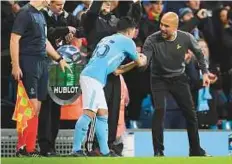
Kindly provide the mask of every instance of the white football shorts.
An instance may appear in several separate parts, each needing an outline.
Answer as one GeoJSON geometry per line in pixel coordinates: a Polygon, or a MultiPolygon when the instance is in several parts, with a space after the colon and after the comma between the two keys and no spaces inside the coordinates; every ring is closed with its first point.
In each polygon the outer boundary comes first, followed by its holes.
{"type": "Polygon", "coordinates": [[[82,92],[83,109],[88,109],[94,111],[96,114],[98,110],[99,109],[108,109],[107,105],[103,88],[103,85],[98,81],[90,77],[86,76],[80,76],[80,85],[82,92]]]}

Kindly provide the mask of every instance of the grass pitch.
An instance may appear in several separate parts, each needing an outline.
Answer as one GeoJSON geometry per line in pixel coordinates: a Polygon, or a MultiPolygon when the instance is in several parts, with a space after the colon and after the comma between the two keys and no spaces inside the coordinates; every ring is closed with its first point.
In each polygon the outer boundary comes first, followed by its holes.
{"type": "Polygon", "coordinates": [[[164,157],[156,158],[137,158],[139,157],[134,158],[122,157],[118,158],[106,157],[97,157],[77,158],[26,158],[1,158],[1,164],[232,164],[232,156],[230,157],[164,157]]]}

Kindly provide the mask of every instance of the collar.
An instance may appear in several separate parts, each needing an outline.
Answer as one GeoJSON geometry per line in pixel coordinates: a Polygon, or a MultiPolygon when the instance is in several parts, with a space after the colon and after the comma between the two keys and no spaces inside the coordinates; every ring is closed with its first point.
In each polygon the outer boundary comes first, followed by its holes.
{"type": "MultiPolygon", "coordinates": [[[[52,12],[49,8],[45,8],[45,10],[48,14],[50,18],[51,17],[56,14],[53,13],[55,12],[52,12]]],[[[69,13],[64,10],[63,11],[60,15],[57,15],[57,17],[61,15],[64,15],[64,18],[67,18],[69,15],[69,13]]]]}

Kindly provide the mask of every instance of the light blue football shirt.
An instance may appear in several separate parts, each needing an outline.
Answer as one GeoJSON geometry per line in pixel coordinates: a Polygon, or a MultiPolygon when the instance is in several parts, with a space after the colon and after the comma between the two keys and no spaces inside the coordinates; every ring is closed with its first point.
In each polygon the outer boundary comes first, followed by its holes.
{"type": "Polygon", "coordinates": [[[119,33],[112,35],[104,38],[98,43],[93,53],[93,55],[89,62],[84,69],[81,74],[81,76],[87,76],[93,78],[97,80],[104,85],[106,84],[107,76],[109,74],[113,72],[120,66],[123,61],[127,56],[132,60],[137,60],[138,56],[136,50],[136,46],[133,40],[119,33]]]}

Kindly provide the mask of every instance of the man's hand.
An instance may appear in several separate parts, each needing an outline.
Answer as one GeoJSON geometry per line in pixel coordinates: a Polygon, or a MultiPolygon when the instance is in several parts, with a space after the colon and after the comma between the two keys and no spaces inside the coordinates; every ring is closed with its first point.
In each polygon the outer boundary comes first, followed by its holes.
{"type": "Polygon", "coordinates": [[[193,56],[193,52],[191,50],[187,50],[189,51],[185,54],[185,60],[188,64],[190,62],[193,56]]]}
{"type": "Polygon", "coordinates": [[[208,74],[210,81],[210,83],[213,84],[217,81],[218,78],[215,74],[209,73],[208,74]]]}
{"type": "Polygon", "coordinates": [[[71,26],[68,26],[69,32],[75,34],[76,32],[76,28],[71,26]]]}
{"type": "Polygon", "coordinates": [[[73,33],[68,33],[65,37],[66,43],[70,43],[74,37],[73,33]]]}
{"type": "Polygon", "coordinates": [[[200,9],[197,13],[198,18],[203,19],[207,17],[207,13],[206,15],[207,11],[206,9],[200,9]]]}
{"type": "Polygon", "coordinates": [[[23,74],[21,68],[18,66],[13,66],[12,69],[12,74],[14,78],[14,79],[18,81],[19,80],[23,77],[23,74]]]}
{"type": "Polygon", "coordinates": [[[65,68],[68,68],[71,73],[73,73],[70,67],[63,58],[59,63],[61,68],[63,72],[65,72],[65,68]]]}
{"type": "Polygon", "coordinates": [[[209,74],[211,73],[206,73],[204,74],[203,75],[203,86],[205,87],[209,87],[209,86],[211,82],[210,77],[209,79],[209,74]]]}
{"type": "Polygon", "coordinates": [[[117,69],[112,73],[116,76],[118,76],[123,73],[123,70],[121,69],[117,69]]]}
{"type": "Polygon", "coordinates": [[[147,56],[143,55],[145,54],[139,53],[139,57],[141,58],[142,62],[142,66],[145,66],[147,63],[147,56]]]}

